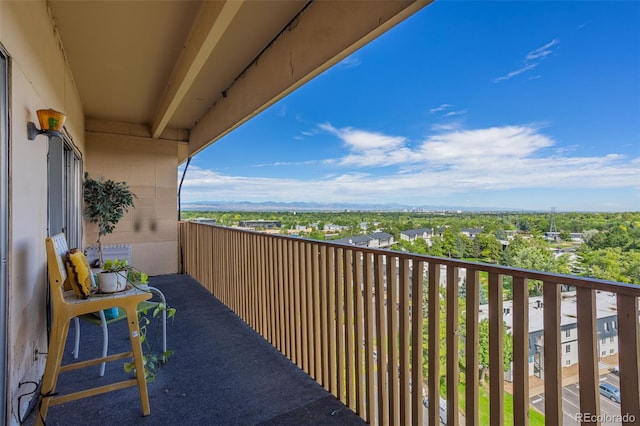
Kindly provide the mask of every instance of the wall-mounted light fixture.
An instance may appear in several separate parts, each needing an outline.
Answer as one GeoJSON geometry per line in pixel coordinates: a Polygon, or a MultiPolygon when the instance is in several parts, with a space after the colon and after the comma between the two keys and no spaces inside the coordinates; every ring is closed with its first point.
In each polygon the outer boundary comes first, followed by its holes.
{"type": "Polygon", "coordinates": [[[40,125],[40,130],[36,126],[34,122],[27,122],[27,132],[29,140],[34,140],[38,134],[45,134],[49,136],[58,136],[64,124],[66,117],[64,114],[52,109],[43,109],[37,111],[38,120],[40,125]]]}

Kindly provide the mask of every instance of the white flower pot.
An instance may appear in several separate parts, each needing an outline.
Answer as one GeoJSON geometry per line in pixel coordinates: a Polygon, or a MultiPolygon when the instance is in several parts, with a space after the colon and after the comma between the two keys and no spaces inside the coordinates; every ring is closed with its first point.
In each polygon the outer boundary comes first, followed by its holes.
{"type": "Polygon", "coordinates": [[[99,289],[101,293],[112,293],[121,291],[125,290],[126,286],[126,270],[121,272],[102,272],[98,274],[98,281],[99,289]]]}

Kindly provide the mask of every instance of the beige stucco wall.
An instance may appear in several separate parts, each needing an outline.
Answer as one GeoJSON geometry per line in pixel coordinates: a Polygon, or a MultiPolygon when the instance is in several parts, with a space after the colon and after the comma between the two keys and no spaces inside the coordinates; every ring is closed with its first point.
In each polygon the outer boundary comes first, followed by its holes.
{"type": "MultiPolygon", "coordinates": [[[[131,243],[133,250],[133,264],[150,275],[157,275],[177,272],[177,170],[178,142],[138,136],[135,124],[130,128],[121,124],[90,123],[86,132],[87,158],[85,169],[90,176],[127,182],[132,192],[136,194],[135,205],[116,226],[113,233],[103,238],[103,244],[131,243]],[[132,134],[117,134],[109,132],[110,127],[112,132],[130,129],[132,134]]],[[[97,238],[97,229],[95,225],[90,224],[85,227],[85,245],[94,245],[97,238]]]]}
{"type": "Polygon", "coordinates": [[[4,349],[8,362],[8,420],[0,419],[0,424],[19,424],[18,413],[24,414],[30,401],[29,397],[22,398],[22,407],[18,407],[18,396],[33,391],[31,384],[20,386],[20,382],[32,381],[39,382],[43,373],[45,356],[41,354],[34,361],[34,347],[41,352],[47,352],[46,323],[46,261],[44,240],[47,235],[47,138],[39,135],[34,142],[27,139],[26,129],[27,121],[36,121],[35,110],[43,108],[54,108],[67,114],[66,129],[80,150],[84,148],[84,119],[78,94],[43,1],[0,1],[0,42],[10,56],[9,103],[10,118],[9,147],[10,151],[9,222],[8,317],[2,320],[7,322],[8,336],[8,347],[4,349]]]}

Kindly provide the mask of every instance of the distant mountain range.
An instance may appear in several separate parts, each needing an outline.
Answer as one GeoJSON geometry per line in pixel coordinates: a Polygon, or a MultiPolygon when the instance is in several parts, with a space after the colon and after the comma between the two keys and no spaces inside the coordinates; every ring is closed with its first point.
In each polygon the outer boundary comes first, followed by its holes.
{"type": "Polygon", "coordinates": [[[312,212],[349,211],[411,211],[440,212],[444,211],[451,212],[462,211],[485,212],[518,211],[522,211],[522,209],[515,209],[476,207],[446,206],[413,206],[396,203],[375,204],[359,203],[331,203],[309,202],[280,202],[272,201],[260,202],[238,201],[197,201],[199,202],[182,203],[181,208],[185,210],[220,211],[304,211],[312,212]]]}

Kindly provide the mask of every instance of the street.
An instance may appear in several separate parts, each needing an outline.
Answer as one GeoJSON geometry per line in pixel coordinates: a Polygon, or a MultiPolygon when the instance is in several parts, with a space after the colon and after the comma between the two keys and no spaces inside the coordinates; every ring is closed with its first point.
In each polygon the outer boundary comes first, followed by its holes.
{"type": "MultiPolygon", "coordinates": [[[[566,425],[579,425],[580,421],[579,417],[581,412],[579,401],[579,388],[577,382],[563,387],[563,423],[566,425]]],[[[600,419],[602,425],[621,425],[620,416],[620,404],[600,395],[600,419]]],[[[544,395],[542,394],[530,398],[531,405],[544,413],[544,395]]],[[[601,383],[609,383],[619,388],[619,380],[617,376],[611,373],[609,373],[601,376],[601,383]]]]}

